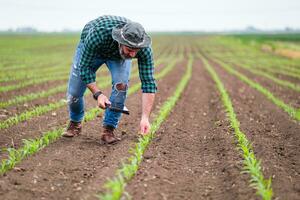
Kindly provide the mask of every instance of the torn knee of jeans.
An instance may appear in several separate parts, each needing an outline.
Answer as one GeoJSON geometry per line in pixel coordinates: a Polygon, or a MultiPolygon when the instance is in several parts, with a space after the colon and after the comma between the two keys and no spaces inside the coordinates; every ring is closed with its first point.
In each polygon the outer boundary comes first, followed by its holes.
{"type": "Polygon", "coordinates": [[[116,85],[115,83],[115,88],[119,91],[126,91],[128,87],[128,84],[124,83],[117,83],[116,85]]]}
{"type": "Polygon", "coordinates": [[[76,97],[72,95],[68,95],[67,98],[67,103],[70,104],[77,103],[79,101],[79,97],[76,97]]]}

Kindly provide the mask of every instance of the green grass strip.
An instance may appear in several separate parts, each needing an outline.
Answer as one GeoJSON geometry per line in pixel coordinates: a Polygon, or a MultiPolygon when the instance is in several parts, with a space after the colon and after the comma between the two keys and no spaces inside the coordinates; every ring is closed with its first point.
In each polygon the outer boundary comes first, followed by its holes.
{"type": "MultiPolygon", "coordinates": [[[[7,149],[8,153],[8,155],[7,159],[3,159],[1,162],[0,170],[0,174],[3,174],[8,171],[14,168],[15,165],[19,163],[24,159],[35,153],[36,153],[53,142],[60,138],[65,130],[64,128],[60,127],[59,127],[55,129],[47,132],[43,134],[44,135],[39,138],[35,139],[24,139],[23,142],[23,146],[17,149],[13,148],[9,148],[7,149]]],[[[97,116],[104,111],[98,108],[91,108],[85,115],[84,122],[87,122],[93,120],[97,116]]],[[[128,91],[128,95],[130,95],[138,91],[141,87],[141,83],[138,83],[131,86],[130,87],[128,91]]],[[[176,63],[173,62],[170,64],[161,72],[159,73],[164,73],[164,76],[168,74],[164,72],[163,71],[170,66],[174,67],[176,63]]],[[[159,75],[158,73],[159,78],[156,79],[159,79],[164,77],[159,75]]],[[[66,123],[64,127],[67,125],[66,123]]]]}
{"type": "Polygon", "coordinates": [[[116,175],[112,179],[108,179],[104,186],[107,192],[103,194],[97,195],[99,199],[108,200],[117,200],[122,197],[123,193],[127,196],[129,196],[125,190],[126,184],[136,173],[141,162],[143,158],[143,154],[147,147],[155,136],[155,132],[160,128],[160,126],[166,119],[172,110],[190,79],[192,72],[192,65],[194,59],[190,58],[187,65],[187,69],[184,75],[177,86],[175,91],[173,95],[164,103],[160,109],[158,116],[152,124],[151,129],[149,134],[144,136],[140,137],[134,147],[129,150],[131,155],[126,160],[126,161],[121,163],[121,167],[117,170],[116,175]]]}
{"type": "Polygon", "coordinates": [[[230,120],[231,127],[234,129],[236,139],[238,143],[238,147],[242,152],[244,168],[243,169],[243,173],[248,173],[251,177],[250,182],[250,186],[254,188],[257,192],[257,195],[261,196],[265,200],[270,200],[273,194],[271,184],[271,178],[267,179],[268,180],[264,179],[261,168],[261,161],[256,160],[252,146],[246,137],[244,133],[240,130],[240,126],[233,107],[230,97],[227,92],[222,82],[219,77],[215,71],[208,63],[206,59],[201,56],[206,69],[207,69],[212,78],[216,83],[218,89],[221,95],[224,106],[227,112],[227,116],[230,120]]]}
{"type": "Polygon", "coordinates": [[[263,94],[276,105],[282,109],[289,114],[292,118],[297,120],[300,121],[300,109],[298,109],[298,110],[286,104],[280,99],[274,96],[269,90],[265,88],[261,85],[260,84],[253,81],[244,75],[235,70],[227,64],[218,60],[214,60],[227,71],[231,74],[235,75],[236,76],[241,80],[253,88],[257,90],[263,94]]]}

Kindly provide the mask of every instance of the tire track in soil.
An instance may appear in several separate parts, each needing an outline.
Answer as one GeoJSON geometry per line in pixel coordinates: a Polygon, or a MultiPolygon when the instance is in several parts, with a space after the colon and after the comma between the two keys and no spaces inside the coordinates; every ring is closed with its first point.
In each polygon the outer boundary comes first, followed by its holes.
{"type": "Polygon", "coordinates": [[[269,100],[262,94],[249,86],[234,76],[229,74],[216,63],[215,63],[209,59],[209,61],[215,69],[221,78],[232,100],[240,125],[241,130],[246,134],[248,139],[252,142],[254,151],[258,158],[262,160],[263,172],[266,178],[272,176],[272,186],[274,194],[274,198],[283,199],[299,199],[300,193],[300,127],[300,123],[295,121],[287,114],[269,100]]]}
{"type": "MultiPolygon", "coordinates": [[[[100,145],[101,121],[98,119],[85,123],[82,135],[73,139],[63,138],[55,142],[43,150],[20,163],[16,168],[8,173],[0,179],[0,198],[7,199],[94,199],[97,192],[102,190],[102,186],[106,179],[113,176],[122,158],[128,155],[128,149],[133,142],[137,140],[137,135],[141,110],[141,93],[136,93],[128,97],[127,105],[131,112],[131,116],[123,116],[119,129],[117,130],[117,134],[122,137],[122,141],[115,145],[100,145]]],[[[174,89],[172,86],[177,84],[185,69],[186,62],[182,62],[175,67],[173,71],[161,80],[158,80],[159,89],[153,109],[157,111],[159,107],[172,93],[174,89]]]]}
{"type": "Polygon", "coordinates": [[[226,119],[225,112],[217,90],[211,78],[199,60],[194,65],[192,78],[186,90],[167,120],[162,126],[153,142],[145,153],[144,162],[142,163],[137,175],[128,185],[126,189],[133,199],[196,199],[248,199],[255,199],[254,192],[248,185],[248,176],[240,174],[242,166],[241,158],[235,147],[233,134],[229,132],[229,123],[226,119]]]}

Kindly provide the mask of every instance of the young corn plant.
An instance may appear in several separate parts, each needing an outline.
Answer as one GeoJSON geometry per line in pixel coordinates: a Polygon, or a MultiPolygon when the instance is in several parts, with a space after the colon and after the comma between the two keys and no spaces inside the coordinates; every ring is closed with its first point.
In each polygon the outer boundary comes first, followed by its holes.
{"type": "Polygon", "coordinates": [[[214,60],[227,71],[231,74],[235,75],[236,76],[241,80],[253,88],[257,90],[267,97],[270,100],[276,105],[286,112],[294,119],[298,121],[300,121],[299,110],[296,109],[291,106],[290,106],[285,103],[280,99],[274,96],[273,93],[258,83],[253,81],[244,75],[238,72],[231,67],[227,64],[218,60],[214,60]]]}
{"type": "Polygon", "coordinates": [[[203,62],[205,67],[215,82],[218,89],[221,95],[222,100],[227,113],[227,115],[230,121],[231,127],[233,128],[234,132],[237,142],[238,149],[242,152],[243,160],[244,167],[242,173],[250,174],[250,186],[254,188],[257,194],[264,200],[271,200],[273,195],[271,184],[271,178],[265,179],[262,173],[261,166],[261,162],[256,159],[253,149],[251,145],[247,139],[244,133],[240,130],[240,126],[233,107],[230,97],[225,88],[222,82],[217,74],[214,69],[210,66],[208,62],[203,56],[199,55],[203,62]]]}
{"type": "Polygon", "coordinates": [[[121,167],[117,170],[116,175],[113,179],[108,179],[104,186],[106,193],[97,195],[98,198],[104,200],[117,200],[121,198],[124,194],[129,198],[129,194],[125,190],[126,184],[136,173],[140,164],[142,161],[144,152],[151,141],[155,136],[155,132],[159,129],[160,125],[165,121],[175,105],[182,93],[184,89],[187,85],[191,77],[192,71],[192,67],[193,59],[191,56],[187,65],[187,69],[184,75],[177,86],[174,94],[170,97],[166,101],[162,106],[159,111],[158,117],[154,121],[152,124],[151,129],[149,134],[144,136],[140,137],[138,141],[134,146],[134,147],[129,149],[130,156],[126,160],[121,163],[121,167]]]}
{"type": "MultiPolygon", "coordinates": [[[[0,108],[5,108],[9,106],[17,104],[26,102],[40,98],[49,97],[47,96],[53,95],[57,93],[66,91],[67,87],[66,85],[62,85],[54,88],[52,88],[46,91],[37,92],[35,93],[31,93],[24,95],[16,96],[16,97],[5,102],[0,102],[0,108]]],[[[105,82],[107,82],[111,79],[108,77],[104,77],[99,79],[100,83],[105,82]]]]}
{"type": "MultiPolygon", "coordinates": [[[[13,125],[15,125],[19,123],[41,115],[50,111],[61,107],[67,104],[65,99],[60,99],[59,101],[55,103],[51,103],[46,105],[43,105],[36,107],[29,111],[26,111],[22,113],[9,118],[0,123],[0,130],[3,129],[8,128],[13,125]]],[[[103,78],[99,84],[101,84],[101,87],[106,87],[109,85],[110,85],[108,76],[107,78],[103,78]]],[[[85,93],[86,96],[89,93],[85,93]]],[[[48,93],[47,91],[46,94],[48,93]]]]}
{"type": "MultiPolygon", "coordinates": [[[[256,75],[258,75],[266,78],[284,87],[286,87],[295,91],[300,92],[300,85],[298,85],[289,81],[279,79],[272,75],[263,71],[259,70],[256,69],[242,64],[239,64],[236,62],[229,62],[234,65],[238,64],[238,65],[239,67],[251,72],[252,73],[256,75]]],[[[226,63],[220,59],[217,59],[221,61],[219,62],[226,63]]]]}
{"type": "MultiPolygon", "coordinates": [[[[18,124],[19,122],[27,120],[45,113],[62,106],[66,104],[62,103],[58,103],[57,106],[52,106],[54,105],[50,104],[44,106],[40,106],[24,113],[9,118],[3,122],[0,122],[0,130],[6,128],[10,127],[12,125],[18,124]],[[22,120],[19,119],[24,119],[22,120]]],[[[0,108],[4,108],[15,104],[24,102],[32,100],[39,98],[46,97],[51,95],[65,90],[67,86],[60,86],[55,88],[54,88],[47,91],[44,91],[36,93],[31,93],[27,95],[17,96],[17,97],[6,102],[0,102],[0,108]]],[[[180,56],[179,59],[175,59],[168,65],[164,68],[162,72],[158,74],[158,79],[161,77],[165,76],[174,66],[174,65],[182,59],[182,56],[180,56]]],[[[106,87],[109,83],[109,77],[103,77],[105,78],[100,78],[100,83],[102,87],[106,87]]],[[[138,76],[138,72],[136,69],[130,78],[135,78],[138,76]]],[[[64,102],[63,98],[60,101],[64,102]]]]}
{"type": "Polygon", "coordinates": [[[7,119],[2,122],[0,122],[0,130],[3,129],[7,128],[11,126],[27,120],[45,113],[58,108],[66,104],[66,102],[62,100],[59,101],[55,103],[52,103],[42,106],[35,107],[35,108],[29,111],[26,111],[18,115],[16,115],[7,119]]]}
{"type": "Polygon", "coordinates": [[[56,77],[43,77],[43,78],[28,80],[30,81],[20,82],[19,84],[15,84],[4,86],[3,85],[0,89],[0,93],[6,92],[22,88],[28,86],[45,82],[49,81],[58,80],[68,80],[69,76],[70,75],[62,75],[64,76],[56,77]]]}
{"type": "Polygon", "coordinates": [[[7,149],[8,154],[8,158],[2,160],[0,168],[0,174],[4,174],[7,171],[13,168],[14,168],[14,166],[25,158],[35,153],[46,146],[51,142],[55,141],[58,137],[60,137],[63,132],[63,128],[58,128],[58,129],[50,131],[44,134],[41,138],[35,139],[23,140],[23,145],[22,147],[18,149],[10,148],[7,149]]]}
{"type": "MultiPolygon", "coordinates": [[[[3,174],[13,168],[16,164],[20,163],[23,159],[37,152],[51,143],[55,141],[59,138],[60,138],[65,129],[61,127],[52,130],[45,133],[44,133],[42,137],[35,139],[23,140],[23,145],[21,148],[17,149],[12,148],[8,149],[7,148],[8,154],[8,158],[1,161],[0,172],[0,174],[3,174]]],[[[91,108],[85,115],[84,122],[86,122],[90,121],[94,119],[103,111],[98,108],[91,108]]],[[[140,89],[141,85],[142,84],[138,83],[136,84],[131,86],[128,91],[128,95],[130,95],[136,92],[140,89]]],[[[163,78],[164,77],[159,75],[160,73],[164,73],[164,76],[168,74],[164,72],[165,68],[164,70],[158,74],[159,78],[156,79],[158,79],[163,78]]],[[[169,68],[170,64],[172,66],[171,69],[175,66],[175,63],[170,63],[166,68],[169,68]]],[[[100,86],[104,87],[103,84],[100,86]]]]}

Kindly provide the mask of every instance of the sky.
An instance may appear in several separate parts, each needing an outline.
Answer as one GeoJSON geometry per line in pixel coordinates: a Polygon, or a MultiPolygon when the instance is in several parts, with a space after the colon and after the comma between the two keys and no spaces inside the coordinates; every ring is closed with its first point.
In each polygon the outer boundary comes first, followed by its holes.
{"type": "Polygon", "coordinates": [[[231,0],[183,0],[179,1],[171,0],[149,0],[145,1],[139,0],[116,1],[110,0],[29,0],[0,0],[0,30],[21,27],[34,27],[41,31],[60,31],[64,29],[81,30],[87,22],[102,15],[115,15],[124,16],[143,25],[147,31],[217,31],[239,29],[243,29],[250,26],[265,30],[278,29],[282,29],[287,27],[300,29],[300,0],[231,0]]]}

